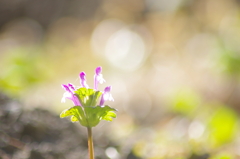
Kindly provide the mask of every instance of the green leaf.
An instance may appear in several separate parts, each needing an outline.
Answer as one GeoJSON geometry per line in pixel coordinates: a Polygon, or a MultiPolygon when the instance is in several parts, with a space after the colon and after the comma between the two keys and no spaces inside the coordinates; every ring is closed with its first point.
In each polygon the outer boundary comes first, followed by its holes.
{"type": "Polygon", "coordinates": [[[112,121],[112,118],[116,118],[116,113],[109,111],[109,113],[108,111],[106,115],[103,115],[105,116],[101,119],[103,120],[112,121]]]}
{"type": "Polygon", "coordinates": [[[66,109],[63,111],[62,112],[60,115],[61,119],[62,118],[73,115],[71,108],[67,109],[66,109]]]}
{"type": "Polygon", "coordinates": [[[63,111],[60,115],[61,118],[72,116],[71,119],[72,123],[73,122],[79,121],[82,126],[89,127],[94,127],[98,125],[101,120],[113,121],[112,120],[112,118],[116,118],[116,115],[114,111],[116,111],[117,110],[108,106],[98,106],[94,107],[88,106],[80,107],[82,106],[75,106],[73,107],[72,107],[63,111]]]}
{"type": "Polygon", "coordinates": [[[83,126],[88,125],[87,123],[86,116],[84,112],[82,107],[80,106],[75,106],[73,107],[72,107],[63,111],[60,115],[61,118],[68,117],[68,116],[72,116],[71,119],[72,123],[73,122],[79,121],[83,126]]]}
{"type": "Polygon", "coordinates": [[[233,140],[236,134],[238,126],[238,120],[237,115],[234,111],[229,108],[225,106],[221,106],[223,107],[220,107],[216,110],[215,111],[211,118],[209,122],[209,131],[210,129],[209,139],[212,145],[215,147],[221,146],[230,142],[233,140]]]}
{"type": "Polygon", "coordinates": [[[95,107],[84,107],[84,109],[86,113],[88,121],[88,123],[90,127],[94,127],[94,126],[98,125],[98,123],[102,120],[112,121],[112,118],[116,118],[116,116],[115,112],[112,112],[117,110],[108,106],[97,106],[95,107]]]}
{"type": "Polygon", "coordinates": [[[73,116],[72,115],[71,120],[73,122],[75,122],[79,121],[77,117],[73,116]]]}
{"type": "Polygon", "coordinates": [[[101,96],[102,92],[98,91],[93,90],[95,89],[90,89],[83,87],[75,91],[75,95],[76,93],[83,107],[84,106],[96,106],[97,101],[100,96],[101,96]]]}

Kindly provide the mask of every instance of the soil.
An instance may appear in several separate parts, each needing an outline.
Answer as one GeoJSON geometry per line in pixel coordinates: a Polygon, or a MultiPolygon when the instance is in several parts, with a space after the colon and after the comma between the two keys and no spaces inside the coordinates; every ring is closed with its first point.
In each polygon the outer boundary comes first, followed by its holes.
{"type": "MultiPolygon", "coordinates": [[[[39,109],[29,110],[23,110],[21,104],[18,102],[10,99],[4,95],[0,93],[0,159],[88,159],[88,153],[87,138],[85,130],[67,120],[61,119],[56,115],[46,110],[39,109]]],[[[117,147],[106,135],[101,135],[96,138],[95,135],[95,159],[106,159],[108,158],[105,153],[106,147],[117,147]]],[[[125,158],[130,158],[126,156],[125,158]]]]}

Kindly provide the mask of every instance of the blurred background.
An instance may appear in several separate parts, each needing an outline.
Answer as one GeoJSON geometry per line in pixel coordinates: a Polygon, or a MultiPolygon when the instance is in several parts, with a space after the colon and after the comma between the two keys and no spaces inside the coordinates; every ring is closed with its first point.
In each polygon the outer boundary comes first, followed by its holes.
{"type": "MultiPolygon", "coordinates": [[[[108,158],[115,159],[209,159],[231,159],[240,158],[239,116],[240,106],[240,0],[235,0],[94,0],[0,0],[0,91],[15,101],[20,101],[23,110],[32,110],[36,108],[46,109],[57,115],[63,110],[71,106],[72,102],[61,103],[61,99],[64,92],[60,84],[72,83],[80,86],[78,75],[82,70],[86,72],[88,85],[93,87],[94,68],[101,65],[106,82],[99,87],[102,91],[106,86],[111,85],[114,102],[107,102],[110,106],[118,109],[118,118],[110,123],[104,122],[94,129],[95,136],[106,133],[111,146],[105,146],[103,151],[108,158]]],[[[20,136],[17,140],[24,141],[20,136]]],[[[97,148],[101,145],[96,143],[97,148]]]]}

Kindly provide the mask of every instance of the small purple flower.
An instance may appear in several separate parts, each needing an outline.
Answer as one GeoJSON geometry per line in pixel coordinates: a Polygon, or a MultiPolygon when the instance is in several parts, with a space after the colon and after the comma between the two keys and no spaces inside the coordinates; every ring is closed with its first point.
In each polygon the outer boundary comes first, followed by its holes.
{"type": "Polygon", "coordinates": [[[96,68],[94,78],[94,89],[97,90],[98,88],[98,83],[102,84],[104,81],[105,83],[105,81],[102,74],[101,75],[102,69],[100,66],[96,68]]]}
{"type": "Polygon", "coordinates": [[[104,90],[103,94],[102,94],[100,102],[100,106],[103,106],[105,101],[109,100],[110,101],[114,101],[114,100],[110,92],[111,90],[111,86],[107,86],[104,90]]]}
{"type": "Polygon", "coordinates": [[[88,88],[88,84],[87,86],[86,81],[85,75],[86,76],[85,72],[82,72],[79,74],[80,80],[82,87],[88,88]]]}
{"type": "MultiPolygon", "coordinates": [[[[103,91],[98,90],[98,84],[106,81],[103,78],[102,72],[102,68],[98,66],[95,70],[94,81],[94,88],[89,88],[86,82],[86,75],[83,71],[79,74],[80,80],[80,87],[75,87],[73,84],[69,83],[65,85],[64,83],[62,86],[65,91],[63,95],[62,102],[65,102],[66,98],[71,100],[73,102],[74,106],[64,110],[60,115],[61,118],[69,117],[70,116],[71,117],[71,121],[74,122],[79,121],[80,124],[88,128],[88,132],[93,127],[97,126],[101,120],[113,121],[111,120],[116,117],[116,112],[115,114],[116,109],[112,108],[104,103],[108,100],[110,101],[114,101],[114,100],[110,92],[112,88],[111,86],[107,86],[103,91]]],[[[94,158],[91,154],[89,158],[94,158]]]]}
{"type": "Polygon", "coordinates": [[[61,102],[65,102],[66,97],[67,98],[71,100],[73,101],[71,102],[73,102],[75,106],[81,106],[80,102],[77,96],[75,96],[72,90],[75,90],[74,86],[71,84],[65,85],[63,84],[62,86],[65,90],[66,91],[63,95],[63,97],[61,101],[61,102]]]}
{"type": "MultiPolygon", "coordinates": [[[[78,90],[82,88],[81,87],[76,88],[73,84],[70,83],[66,85],[62,85],[66,92],[63,95],[62,102],[65,102],[66,98],[72,100],[75,106],[85,106],[86,104],[86,103],[85,99],[87,100],[91,99],[87,96],[84,98],[84,101],[82,101],[83,99],[80,98],[82,92],[78,90]]],[[[103,79],[103,75],[101,74],[102,70],[102,69],[100,66],[95,69],[94,82],[94,92],[98,92],[98,83],[102,83],[106,81],[103,79]]],[[[114,101],[114,100],[110,92],[111,90],[111,86],[107,86],[102,93],[100,101],[100,106],[103,106],[105,101],[109,100],[110,101],[114,101]]],[[[86,82],[86,76],[85,72],[81,72],[79,75],[80,79],[80,83],[82,87],[89,89],[89,87],[86,82]]],[[[95,98],[91,100],[97,100],[98,98],[95,99],[95,98]]],[[[95,104],[98,101],[94,101],[95,104]]],[[[92,103],[91,101],[90,103],[92,103]]]]}

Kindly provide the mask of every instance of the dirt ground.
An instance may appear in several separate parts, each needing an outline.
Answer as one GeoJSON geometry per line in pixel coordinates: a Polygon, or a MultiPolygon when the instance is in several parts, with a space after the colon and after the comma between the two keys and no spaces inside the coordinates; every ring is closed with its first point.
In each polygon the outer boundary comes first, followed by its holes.
{"type": "MultiPolygon", "coordinates": [[[[72,124],[70,121],[62,119],[48,111],[40,109],[31,110],[23,110],[21,104],[18,102],[10,99],[4,95],[0,93],[0,158],[3,159],[88,159],[87,139],[86,132],[83,133],[84,129],[80,129],[77,124],[72,124]]],[[[102,135],[94,138],[95,150],[95,159],[104,159],[108,158],[105,153],[105,150],[109,147],[117,147],[115,143],[111,142],[106,135],[102,135]]],[[[126,156],[122,158],[129,158],[133,159],[135,158],[131,153],[126,156]]]]}

